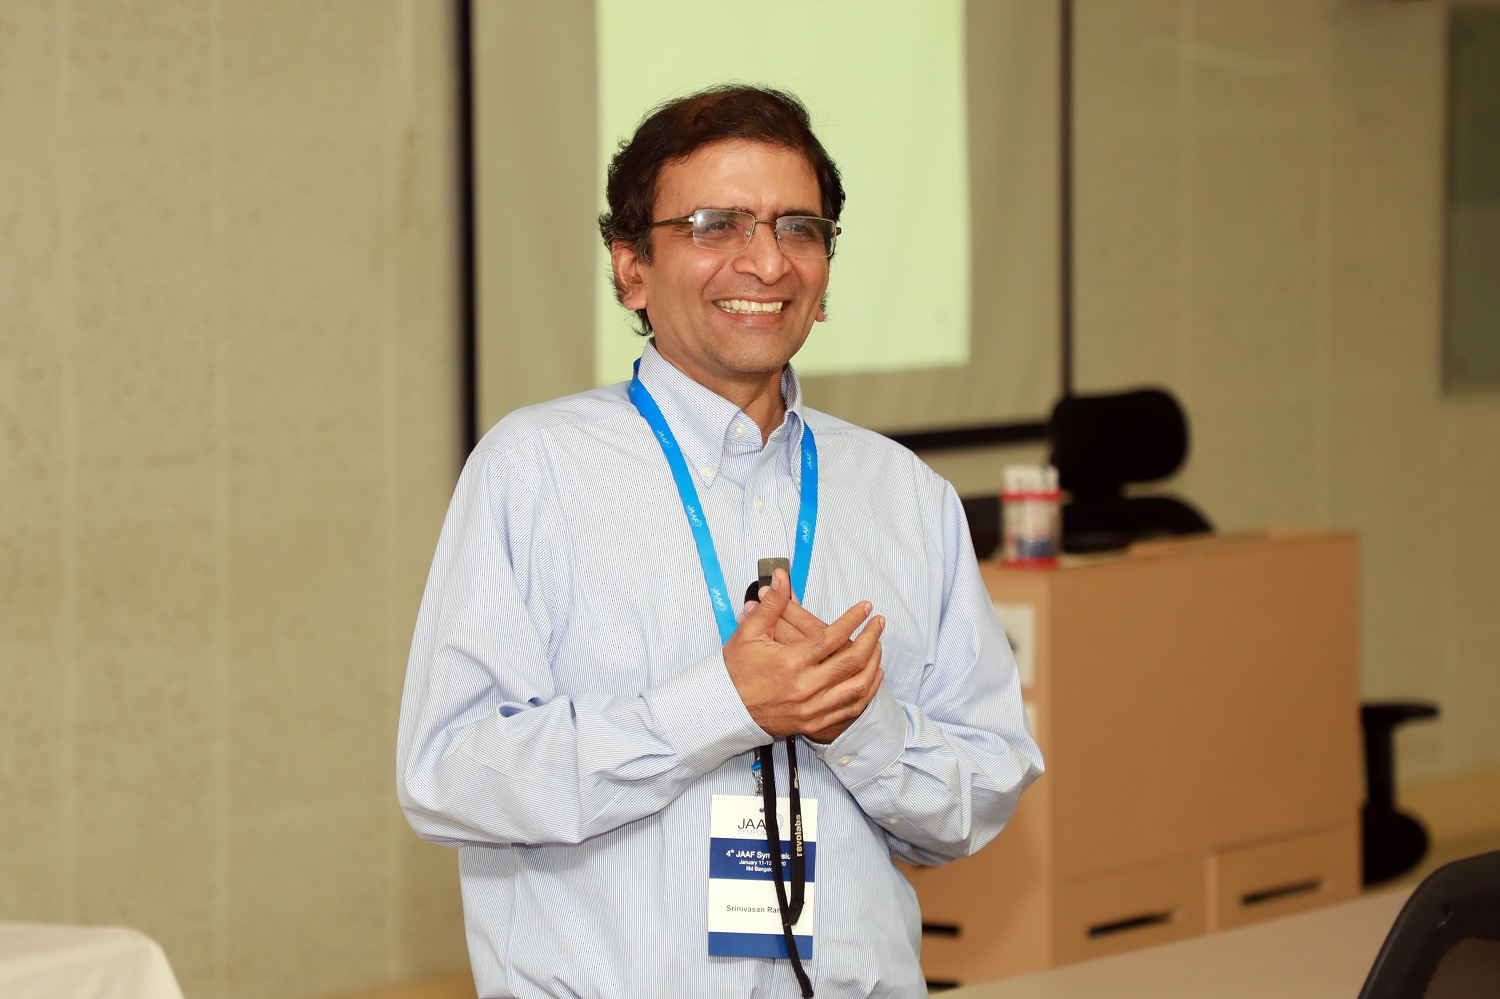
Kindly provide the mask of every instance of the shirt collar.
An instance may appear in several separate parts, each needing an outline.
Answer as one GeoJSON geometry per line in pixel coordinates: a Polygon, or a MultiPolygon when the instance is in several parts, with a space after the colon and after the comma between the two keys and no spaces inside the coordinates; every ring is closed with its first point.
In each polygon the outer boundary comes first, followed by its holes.
{"type": "MultiPolygon", "coordinates": [[[[640,360],[639,377],[658,405],[691,469],[703,485],[712,485],[725,461],[725,453],[731,441],[741,445],[748,434],[759,434],[756,423],[731,402],[686,375],[661,357],[653,342],[648,342],[640,360]],[[733,434],[737,427],[746,432],[738,437],[733,434]]],[[[772,435],[772,441],[790,442],[791,446],[784,448],[788,471],[799,483],[802,433],[804,422],[800,381],[788,364],[782,372],[781,389],[786,411],[783,423],[772,435]]]]}

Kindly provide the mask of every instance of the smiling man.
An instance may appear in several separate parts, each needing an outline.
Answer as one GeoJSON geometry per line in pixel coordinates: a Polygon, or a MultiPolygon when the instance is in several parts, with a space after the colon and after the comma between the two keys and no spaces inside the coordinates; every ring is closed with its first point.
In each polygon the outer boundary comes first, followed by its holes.
{"type": "Polygon", "coordinates": [[[712,89],[657,108],[613,159],[601,224],[621,305],[635,311],[650,339],[630,381],[512,413],[485,436],[466,464],[442,533],[412,644],[398,738],[398,794],[414,829],[458,849],[472,967],[480,997],[908,997],[926,994],[919,965],[920,912],[892,858],[933,865],[972,853],[996,835],[1043,764],[1025,723],[1014,663],[978,573],[960,505],[951,488],[910,453],[886,439],[805,407],[790,361],[821,319],[844,197],[838,172],[790,94],[740,86],[712,89]]]}
{"type": "MultiPolygon", "coordinates": [[[[836,225],[821,214],[837,215],[838,208],[825,208],[817,180],[807,159],[798,149],[745,140],[721,140],[661,167],[656,184],[655,215],[673,216],[649,224],[640,239],[616,238],[614,230],[622,223],[607,219],[615,277],[622,304],[645,314],[658,354],[682,373],[733,402],[755,419],[765,437],[770,436],[784,409],[780,374],[822,316],[836,225]]],[[[623,185],[628,152],[616,163],[613,188],[623,185]]]]}

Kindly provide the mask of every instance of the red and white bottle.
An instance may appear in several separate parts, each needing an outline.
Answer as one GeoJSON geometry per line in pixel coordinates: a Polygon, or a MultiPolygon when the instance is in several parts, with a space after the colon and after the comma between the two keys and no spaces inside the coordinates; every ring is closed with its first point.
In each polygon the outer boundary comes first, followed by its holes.
{"type": "Polygon", "coordinates": [[[1060,495],[1057,470],[1051,466],[1031,465],[1010,465],[1003,469],[1001,498],[1003,525],[1002,538],[1002,564],[1012,567],[1049,567],[1056,566],[1060,549],[1060,495]]]}

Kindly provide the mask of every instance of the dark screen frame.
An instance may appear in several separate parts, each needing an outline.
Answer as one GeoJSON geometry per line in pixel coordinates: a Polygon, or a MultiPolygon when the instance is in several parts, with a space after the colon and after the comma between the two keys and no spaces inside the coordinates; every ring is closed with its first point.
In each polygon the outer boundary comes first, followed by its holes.
{"type": "MultiPolygon", "coordinates": [[[[479,421],[478,225],[476,215],[476,130],[475,105],[474,0],[455,0],[455,63],[457,67],[458,213],[459,222],[460,416],[465,432],[465,454],[472,450],[486,429],[479,421]]],[[[1059,396],[1073,395],[1074,378],[1073,323],[1073,101],[1072,96],[1073,0],[1059,0],[1059,273],[1059,396]]],[[[1046,442],[1049,424],[1044,420],[967,425],[907,432],[889,432],[885,435],[918,453],[1046,442]]]]}

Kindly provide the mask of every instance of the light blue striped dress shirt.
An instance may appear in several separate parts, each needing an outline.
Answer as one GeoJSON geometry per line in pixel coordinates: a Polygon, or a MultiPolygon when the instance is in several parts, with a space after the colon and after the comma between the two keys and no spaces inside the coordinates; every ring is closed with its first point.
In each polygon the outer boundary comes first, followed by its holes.
{"type": "MultiPolygon", "coordinates": [[[[699,558],[665,459],[623,383],[511,413],[485,436],[466,463],[443,529],[416,627],[401,708],[397,776],[400,801],[416,832],[458,848],[469,949],[480,997],[795,998],[798,988],[786,960],[710,957],[707,952],[710,796],[753,793],[752,750],[771,741],[749,716],[727,674],[699,558]]],[[[829,746],[800,741],[801,795],[819,800],[814,956],[807,966],[819,998],[926,995],[918,962],[920,917],[914,893],[890,859],[934,864],[972,853],[996,835],[1043,764],[1026,726],[1014,662],[978,573],[960,504],[951,487],[906,450],[877,435],[802,406],[796,375],[782,377],[788,415],[762,448],[758,426],[734,405],[669,366],[648,344],[639,370],[692,466],[728,586],[738,594],[756,576],[759,557],[790,557],[798,504],[801,421],[817,436],[821,501],[804,605],[826,621],[866,598],[885,618],[882,688],[860,718],[829,746]]]]}

